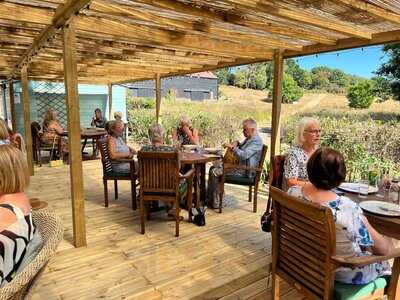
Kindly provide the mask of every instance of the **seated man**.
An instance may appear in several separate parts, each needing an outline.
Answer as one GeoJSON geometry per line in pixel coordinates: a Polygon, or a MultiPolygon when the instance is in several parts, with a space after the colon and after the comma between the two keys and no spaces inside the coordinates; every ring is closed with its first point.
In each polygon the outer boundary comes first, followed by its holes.
{"type": "MultiPolygon", "coordinates": [[[[243,134],[245,138],[243,142],[236,141],[232,143],[223,145],[230,151],[232,151],[239,165],[243,165],[251,167],[257,167],[260,161],[263,144],[262,140],[258,134],[256,121],[250,118],[243,121],[243,134]]],[[[210,168],[208,181],[207,198],[208,206],[214,208],[218,202],[219,182],[219,178],[223,172],[223,164],[218,165],[210,168]]],[[[253,177],[255,176],[254,172],[250,172],[242,170],[233,170],[233,175],[249,177],[253,177]]]]}
{"type": "Polygon", "coordinates": [[[92,117],[91,126],[98,128],[105,128],[106,122],[107,124],[107,120],[106,118],[102,116],[102,111],[98,108],[96,108],[95,111],[95,115],[92,117]]]}

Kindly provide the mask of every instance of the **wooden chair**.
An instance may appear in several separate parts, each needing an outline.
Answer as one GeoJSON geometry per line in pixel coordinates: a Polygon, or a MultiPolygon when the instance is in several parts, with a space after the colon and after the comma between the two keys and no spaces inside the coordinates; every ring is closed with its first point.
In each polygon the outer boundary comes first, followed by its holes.
{"type": "Polygon", "coordinates": [[[48,151],[53,154],[57,151],[60,156],[62,156],[63,155],[62,150],[61,138],[57,136],[55,140],[55,145],[50,144],[42,142],[41,137],[42,133],[41,132],[41,127],[38,122],[32,122],[31,124],[32,140],[33,155],[34,159],[39,166],[43,166],[42,165],[41,151],[48,151]]]}
{"type": "Polygon", "coordinates": [[[56,253],[57,247],[63,238],[63,228],[61,220],[58,216],[52,213],[43,210],[41,211],[34,211],[32,214],[34,222],[42,237],[43,245],[41,249],[34,259],[22,269],[10,283],[6,284],[0,288],[0,300],[20,299],[24,299],[30,289],[36,280],[41,274],[51,257],[56,253]]]}
{"type": "Polygon", "coordinates": [[[105,207],[108,207],[109,202],[108,199],[108,180],[114,180],[114,185],[115,199],[118,200],[118,180],[130,180],[131,182],[132,205],[132,209],[135,210],[137,209],[136,187],[138,186],[137,180],[138,178],[138,173],[135,167],[135,161],[132,159],[111,159],[109,154],[108,145],[108,137],[97,140],[97,149],[100,149],[101,156],[103,169],[103,175],[104,195],[105,207]],[[112,162],[129,163],[130,165],[130,173],[128,174],[114,172],[112,168],[112,162]]]}
{"type": "Polygon", "coordinates": [[[219,213],[223,212],[222,211],[222,206],[224,191],[224,183],[248,186],[249,190],[248,200],[250,203],[253,199],[253,213],[257,212],[257,199],[259,183],[260,181],[264,163],[268,147],[264,144],[263,146],[259,163],[258,167],[249,167],[247,166],[228,163],[224,163],[223,169],[223,173],[220,179],[220,185],[219,208],[219,213]],[[256,173],[255,177],[251,178],[246,177],[242,176],[230,175],[229,173],[234,170],[254,171],[256,173]],[[252,195],[253,189],[254,187],[254,198],[252,195]]]}
{"type": "Polygon", "coordinates": [[[274,204],[272,238],[272,299],[279,299],[279,282],[281,278],[297,289],[308,299],[380,299],[383,295],[388,279],[381,277],[368,284],[362,285],[341,284],[334,281],[336,267],[358,267],[395,258],[392,274],[388,291],[389,300],[400,299],[396,298],[400,267],[400,249],[396,249],[390,254],[386,256],[378,256],[374,255],[361,257],[349,256],[341,256],[336,254],[336,230],[331,210],[327,207],[295,198],[276,188],[271,186],[270,191],[274,204]]]}
{"type": "Polygon", "coordinates": [[[180,207],[180,200],[187,195],[187,205],[189,213],[189,221],[191,221],[192,194],[192,190],[194,173],[194,169],[190,169],[182,176],[179,171],[180,169],[179,152],[155,152],[139,151],[138,155],[139,165],[140,199],[141,229],[141,233],[145,234],[145,214],[146,216],[145,205],[145,201],[161,201],[173,204],[175,207],[176,236],[179,237],[180,207]]]}
{"type": "MultiPolygon", "coordinates": [[[[269,187],[275,187],[282,190],[283,188],[283,181],[284,165],[286,156],[284,155],[277,155],[273,157],[271,164],[269,179],[269,187]]],[[[266,212],[267,211],[268,212],[272,209],[272,205],[271,194],[269,193],[266,212]]]]}

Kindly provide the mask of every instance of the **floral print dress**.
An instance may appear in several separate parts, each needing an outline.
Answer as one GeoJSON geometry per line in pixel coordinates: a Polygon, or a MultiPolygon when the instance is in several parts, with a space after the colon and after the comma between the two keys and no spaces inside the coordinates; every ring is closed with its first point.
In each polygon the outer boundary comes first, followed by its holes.
{"type": "MultiPolygon", "coordinates": [[[[366,226],[363,221],[363,213],[359,205],[348,198],[344,196],[337,196],[336,199],[324,204],[331,209],[336,226],[337,238],[337,254],[340,255],[343,251],[343,238],[346,239],[348,247],[354,256],[366,256],[371,255],[368,248],[375,245],[366,226]]],[[[336,269],[335,278],[336,281],[349,284],[365,284],[370,282],[379,277],[391,274],[391,269],[388,262],[379,262],[362,267],[358,267],[353,269],[346,267],[341,267],[336,269]]],[[[288,193],[299,198],[309,201],[303,194],[302,187],[297,186],[289,188],[288,193]]]]}

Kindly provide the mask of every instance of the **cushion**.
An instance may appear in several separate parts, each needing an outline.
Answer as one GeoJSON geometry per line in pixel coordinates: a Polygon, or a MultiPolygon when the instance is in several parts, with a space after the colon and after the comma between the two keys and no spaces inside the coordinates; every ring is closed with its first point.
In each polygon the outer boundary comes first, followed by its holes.
{"type": "Polygon", "coordinates": [[[43,245],[43,240],[41,235],[38,229],[36,227],[36,230],[31,241],[28,243],[24,257],[19,267],[18,266],[17,274],[19,273],[34,260],[41,250],[43,245]]]}
{"type": "Polygon", "coordinates": [[[389,283],[390,276],[383,276],[385,277],[380,277],[371,282],[367,284],[359,285],[346,284],[337,282],[335,282],[334,289],[334,299],[339,300],[354,300],[361,299],[370,295],[376,291],[380,289],[384,289],[389,283]]]}
{"type": "Polygon", "coordinates": [[[245,175],[239,175],[227,174],[225,177],[225,182],[228,183],[240,185],[254,185],[255,181],[255,178],[253,177],[249,177],[245,175]]]}
{"type": "Polygon", "coordinates": [[[186,192],[188,188],[188,182],[186,181],[182,181],[179,186],[179,190],[180,194],[182,194],[186,193],[186,192]]]}
{"type": "Polygon", "coordinates": [[[130,176],[130,173],[117,172],[111,171],[112,172],[107,172],[106,175],[108,177],[123,177],[130,178],[131,174],[130,176]]]}

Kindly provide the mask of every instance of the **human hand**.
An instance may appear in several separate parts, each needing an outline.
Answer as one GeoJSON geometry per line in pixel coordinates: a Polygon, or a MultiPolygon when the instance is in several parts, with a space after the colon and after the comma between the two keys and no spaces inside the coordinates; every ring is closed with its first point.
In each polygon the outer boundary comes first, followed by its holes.
{"type": "Polygon", "coordinates": [[[190,129],[189,126],[185,125],[182,127],[182,131],[188,135],[191,135],[192,134],[190,129]]]}

